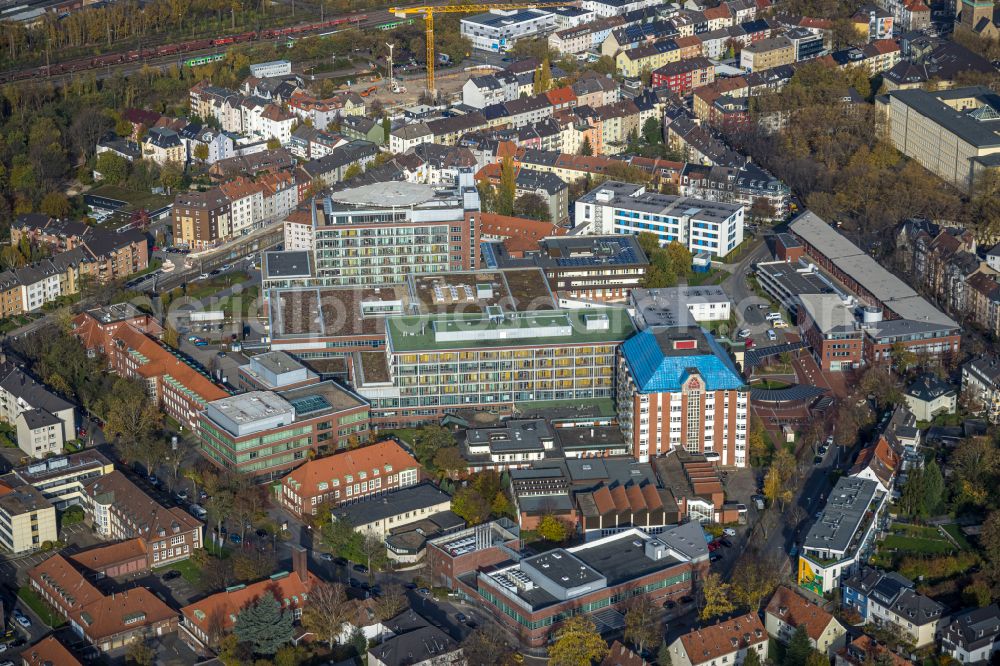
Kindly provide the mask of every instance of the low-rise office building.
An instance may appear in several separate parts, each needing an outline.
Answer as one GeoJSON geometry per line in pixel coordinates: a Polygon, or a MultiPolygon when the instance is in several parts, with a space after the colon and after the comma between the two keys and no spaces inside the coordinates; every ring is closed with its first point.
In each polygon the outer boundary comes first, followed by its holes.
{"type": "Polygon", "coordinates": [[[221,467],[240,474],[248,474],[260,479],[274,479],[305,461],[309,455],[321,450],[336,451],[367,441],[369,434],[369,406],[363,398],[332,381],[326,381],[280,392],[253,391],[210,402],[199,416],[200,451],[208,460],[221,467]]]}
{"type": "Polygon", "coordinates": [[[619,608],[637,593],[647,595],[654,604],[686,595],[692,590],[692,579],[708,566],[708,550],[701,528],[695,523],[674,527],[653,538],[636,528],[570,548],[559,548],[523,558],[510,547],[519,543],[517,528],[508,522],[494,522],[433,540],[428,545],[427,557],[433,583],[446,586],[473,602],[516,635],[523,644],[535,647],[543,646],[565,618],[576,612],[592,613],[602,608],[619,608]]]}
{"type": "Polygon", "coordinates": [[[577,226],[585,227],[585,233],[598,235],[617,234],[635,235],[645,232],[656,234],[662,246],[676,241],[694,253],[705,251],[716,257],[724,257],[743,241],[744,208],[739,205],[647,192],[644,186],[612,181],[607,181],[576,201],[575,220],[577,226]]]}
{"type": "Polygon", "coordinates": [[[385,440],[361,448],[311,460],[292,471],[280,481],[281,487],[277,490],[279,502],[295,515],[302,517],[316,514],[318,506],[325,503],[335,505],[379,495],[415,485],[422,479],[422,469],[416,459],[394,440],[385,440]]]}
{"type": "Polygon", "coordinates": [[[23,553],[38,549],[47,542],[52,543],[58,541],[58,532],[55,509],[42,493],[31,486],[24,485],[11,488],[0,482],[0,545],[9,552],[15,554],[23,553]]]}
{"type": "Polygon", "coordinates": [[[552,13],[539,9],[524,9],[522,10],[496,10],[461,19],[461,35],[470,40],[473,48],[493,52],[507,52],[519,38],[553,30],[556,28],[556,16],[552,13]]]}
{"type": "Polygon", "coordinates": [[[145,543],[148,567],[153,568],[188,559],[193,551],[203,547],[202,523],[179,507],[166,508],[154,500],[120,472],[116,470],[106,475],[89,481],[84,486],[84,507],[96,532],[105,539],[142,539],[145,543]]]}
{"type": "Polygon", "coordinates": [[[250,364],[238,367],[239,381],[242,388],[249,391],[275,391],[288,390],[320,382],[318,375],[286,352],[280,351],[271,351],[251,357],[250,364]]]}
{"type": "Polygon", "coordinates": [[[651,289],[641,288],[632,289],[628,298],[629,308],[637,325],[641,329],[663,326],[670,327],[678,327],[717,321],[727,321],[731,318],[732,305],[729,297],[721,286],[701,286],[693,287],[684,285],[676,287],[651,289]]]}
{"type": "Polygon", "coordinates": [[[345,522],[353,527],[355,531],[376,536],[383,540],[394,530],[431,517],[442,512],[450,511],[452,497],[429,483],[419,484],[339,505],[332,511],[331,518],[333,522],[345,522]]]}

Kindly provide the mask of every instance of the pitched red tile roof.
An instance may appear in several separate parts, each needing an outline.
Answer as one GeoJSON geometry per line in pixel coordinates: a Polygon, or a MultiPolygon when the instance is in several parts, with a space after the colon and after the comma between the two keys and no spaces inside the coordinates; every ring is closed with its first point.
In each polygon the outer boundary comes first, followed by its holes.
{"type": "Polygon", "coordinates": [[[643,658],[616,640],[612,645],[607,655],[600,666],[648,666],[649,662],[645,661],[643,658]]]}
{"type": "Polygon", "coordinates": [[[146,378],[157,377],[168,374],[207,402],[227,397],[228,393],[217,386],[206,377],[176,357],[151,338],[129,325],[124,325],[117,328],[112,338],[119,340],[148,359],[147,363],[138,368],[137,373],[146,378]]]}
{"type": "Polygon", "coordinates": [[[361,470],[371,474],[373,469],[379,469],[381,473],[399,474],[403,470],[419,468],[418,461],[393,440],[386,440],[368,446],[312,460],[293,470],[282,481],[283,485],[291,485],[299,497],[305,498],[327,492],[318,488],[320,482],[332,485],[333,480],[339,480],[342,485],[347,485],[343,478],[348,475],[357,475],[361,470]],[[391,472],[385,469],[391,466],[391,472]]]}
{"type": "Polygon", "coordinates": [[[883,40],[875,40],[868,46],[873,50],[882,55],[897,52],[901,50],[899,45],[894,41],[889,39],[883,40]]]}
{"type": "Polygon", "coordinates": [[[779,586],[766,607],[766,613],[777,618],[786,624],[796,629],[803,625],[807,634],[813,641],[818,641],[834,617],[826,611],[786,586],[779,586]]]}
{"type": "Polygon", "coordinates": [[[687,634],[682,635],[679,639],[692,664],[708,663],[747,647],[768,641],[768,635],[759,617],[754,613],[741,616],[710,626],[697,629],[687,634]]]}
{"type": "Polygon", "coordinates": [[[728,7],[724,4],[721,4],[713,8],[707,8],[702,12],[706,19],[710,20],[724,18],[730,18],[731,14],[728,7]]]}
{"type": "Polygon", "coordinates": [[[248,585],[235,587],[207,597],[182,608],[180,612],[188,623],[196,626],[208,636],[217,627],[221,627],[225,632],[231,630],[239,612],[249,604],[266,594],[272,594],[284,608],[294,608],[303,607],[308,599],[309,592],[319,580],[310,572],[304,582],[296,573],[281,575],[248,585]]]}
{"type": "Polygon", "coordinates": [[[563,235],[567,234],[567,229],[551,223],[510,216],[505,216],[492,213],[482,213],[480,217],[481,226],[480,231],[483,236],[495,236],[504,239],[504,244],[510,252],[537,249],[539,241],[546,237],[563,235]]]}
{"type": "Polygon", "coordinates": [[[102,572],[109,567],[140,558],[144,558],[148,555],[145,543],[142,539],[136,538],[116,543],[92,548],[69,556],[70,560],[83,567],[95,572],[102,572]]]}
{"type": "Polygon", "coordinates": [[[82,666],[81,662],[73,656],[65,646],[52,634],[21,652],[21,658],[26,666],[82,666]]]}
{"type": "Polygon", "coordinates": [[[547,98],[552,105],[555,106],[570,104],[576,100],[576,96],[571,87],[568,86],[551,90],[545,93],[547,98]]]}

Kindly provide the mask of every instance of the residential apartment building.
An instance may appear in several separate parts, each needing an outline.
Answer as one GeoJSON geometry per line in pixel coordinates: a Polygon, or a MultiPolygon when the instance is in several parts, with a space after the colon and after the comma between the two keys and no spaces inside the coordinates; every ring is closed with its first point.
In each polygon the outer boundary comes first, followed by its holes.
{"type": "Polygon", "coordinates": [[[0,546],[8,552],[16,555],[39,549],[46,543],[52,544],[58,541],[58,528],[55,508],[40,491],[29,485],[22,485],[12,488],[0,481],[0,546]]]}
{"type": "Polygon", "coordinates": [[[416,459],[394,440],[385,440],[367,446],[308,461],[290,472],[279,481],[280,487],[277,491],[279,502],[292,513],[301,517],[316,514],[317,506],[328,502],[334,506],[347,502],[368,498],[415,485],[422,479],[422,469],[416,459]]]}
{"type": "Polygon", "coordinates": [[[690,594],[694,578],[708,567],[708,551],[699,526],[692,523],[669,529],[653,537],[638,529],[632,529],[570,548],[559,548],[523,558],[512,558],[510,552],[519,545],[519,528],[509,521],[502,520],[430,540],[426,556],[432,584],[446,586],[471,599],[495,620],[514,633],[523,645],[542,647],[565,619],[577,612],[589,613],[604,608],[620,608],[636,595],[645,595],[656,605],[690,594]],[[468,576],[475,576],[474,584],[468,583],[468,576]]]}
{"type": "Polygon", "coordinates": [[[1000,423],[1000,360],[993,356],[983,355],[968,362],[962,366],[962,379],[961,388],[963,396],[970,402],[971,410],[984,416],[992,423],[1000,423]]]}
{"type": "Polygon", "coordinates": [[[866,478],[840,477],[831,492],[819,517],[806,534],[798,559],[798,585],[820,595],[838,588],[842,580],[853,574],[872,551],[877,534],[881,531],[884,511],[889,494],[880,490],[877,482],[866,478]]]}
{"type": "Polygon", "coordinates": [[[160,165],[169,163],[186,164],[186,147],[179,134],[175,131],[168,128],[155,127],[150,129],[142,142],[142,153],[144,158],[149,159],[160,165]]]}
{"type": "Polygon", "coordinates": [[[947,625],[940,629],[942,652],[961,663],[966,664],[989,662],[1000,647],[1000,609],[995,603],[986,607],[969,610],[955,615],[947,625]]]}
{"type": "Polygon", "coordinates": [[[215,188],[204,192],[188,192],[176,195],[172,212],[172,232],[175,245],[185,246],[193,250],[209,249],[232,235],[231,216],[231,204],[229,199],[221,189],[215,188]]]}
{"type": "Polygon", "coordinates": [[[39,459],[62,452],[65,444],[76,437],[76,407],[56,394],[39,381],[30,376],[12,362],[4,361],[0,364],[0,419],[16,429],[17,445],[27,456],[39,459]]]}
{"type": "Polygon", "coordinates": [[[843,582],[842,604],[845,608],[855,612],[866,622],[891,632],[918,649],[934,644],[938,630],[944,626],[947,610],[945,606],[915,591],[914,583],[896,572],[885,573],[875,569],[863,568],[843,582]]]}
{"type": "Polygon", "coordinates": [[[654,233],[662,245],[677,241],[694,253],[705,252],[716,257],[725,257],[743,241],[744,209],[739,205],[647,192],[644,186],[612,181],[608,181],[576,200],[575,220],[577,227],[585,227],[585,233],[598,235],[654,233]]]}
{"type": "Polygon", "coordinates": [[[984,87],[972,86],[932,92],[920,89],[900,90],[892,91],[878,104],[888,124],[888,137],[897,149],[946,181],[967,192],[971,191],[979,174],[1000,168],[1000,96],[984,87]]]}
{"type": "Polygon", "coordinates": [[[713,83],[715,79],[715,65],[705,57],[698,57],[666,64],[652,72],[652,86],[657,87],[665,87],[680,96],[684,96],[703,86],[713,83]]]}
{"type": "Polygon", "coordinates": [[[219,188],[229,201],[229,233],[234,237],[247,234],[261,227],[265,221],[263,214],[264,186],[244,178],[238,178],[222,184],[219,188]]]}
{"type": "Polygon", "coordinates": [[[193,551],[203,547],[202,523],[179,507],[167,508],[159,504],[120,472],[116,470],[104,476],[88,480],[84,485],[84,507],[96,532],[105,539],[142,539],[146,550],[148,567],[153,568],[188,559],[193,551]]]}
{"type": "Polygon", "coordinates": [[[747,72],[759,72],[778,67],[793,64],[796,60],[796,44],[782,34],[776,37],[758,40],[743,48],[740,55],[740,67],[747,72]]]}
{"type": "Polygon", "coordinates": [[[133,587],[125,591],[106,595],[99,590],[62,555],[56,554],[30,570],[28,576],[31,588],[61,616],[65,618],[76,636],[91,643],[99,652],[106,653],[126,647],[134,642],[172,634],[177,630],[178,614],[146,587],[133,587]]]}
{"type": "Polygon", "coordinates": [[[209,402],[226,397],[228,393],[217,385],[199,368],[178,357],[163,345],[157,338],[161,331],[159,325],[133,311],[121,312],[115,305],[84,312],[73,319],[73,332],[90,353],[104,355],[110,370],[122,376],[144,382],[149,394],[166,413],[191,430],[197,429],[198,415],[209,402]]]}
{"type": "Polygon", "coordinates": [[[847,641],[847,629],[833,615],[816,603],[807,599],[800,593],[782,584],[777,588],[765,609],[765,624],[768,634],[787,646],[798,627],[803,627],[809,640],[810,647],[825,655],[829,655],[835,653],[845,646],[847,641]]]}
{"type": "Polygon", "coordinates": [[[757,613],[749,613],[712,625],[696,629],[677,638],[668,648],[672,665],[677,666],[710,666],[722,664],[741,666],[750,650],[755,651],[758,659],[762,664],[768,659],[768,635],[757,613]]]}
{"type": "Polygon", "coordinates": [[[696,326],[647,328],[625,342],[618,353],[616,403],[619,424],[636,457],[642,462],[680,448],[690,453],[716,453],[721,465],[743,467],[748,463],[746,448],[749,398],[746,383],[727,354],[707,332],[696,326]]]}
{"type": "Polygon", "coordinates": [[[201,440],[200,453],[219,467],[240,474],[247,474],[261,480],[273,479],[293,468],[321,450],[336,451],[367,441],[369,434],[369,409],[366,401],[331,380],[275,393],[270,391],[253,391],[209,402],[199,416],[198,433],[201,440]]]}

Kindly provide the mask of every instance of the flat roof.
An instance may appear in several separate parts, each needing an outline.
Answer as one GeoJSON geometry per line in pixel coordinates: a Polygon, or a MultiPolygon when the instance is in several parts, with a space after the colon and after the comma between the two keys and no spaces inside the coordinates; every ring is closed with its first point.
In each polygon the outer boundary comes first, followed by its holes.
{"type": "Polygon", "coordinates": [[[449,199],[445,192],[449,193],[452,205],[462,206],[460,202],[454,195],[454,190],[443,189],[440,185],[436,186],[402,181],[391,181],[363,185],[334,192],[329,195],[331,201],[352,206],[370,206],[380,208],[408,208],[449,199]]]}
{"type": "Polygon", "coordinates": [[[380,495],[372,496],[361,501],[335,508],[332,513],[333,517],[338,520],[344,520],[356,527],[402,514],[424,509],[451,501],[451,496],[428,483],[423,483],[380,495]]]}
{"type": "Polygon", "coordinates": [[[296,418],[311,417],[327,411],[341,411],[369,405],[364,399],[333,381],[329,380],[281,392],[278,395],[285,399],[296,411],[296,418]]]}
{"type": "Polygon", "coordinates": [[[270,391],[252,391],[212,401],[209,405],[238,425],[242,425],[271,417],[282,412],[293,412],[292,405],[277,394],[270,391]]]}
{"type": "Polygon", "coordinates": [[[983,86],[972,86],[931,93],[922,89],[895,90],[889,93],[890,99],[895,99],[953,133],[966,142],[977,148],[1000,146],[1000,96],[983,86]],[[974,98],[982,105],[978,109],[972,110],[960,111],[947,104],[944,100],[974,98]]]}
{"type": "Polygon", "coordinates": [[[705,304],[730,304],[730,298],[721,286],[684,286],[651,289],[635,288],[631,290],[630,300],[645,321],[647,326],[667,326],[672,327],[694,325],[696,321],[691,310],[692,305],[705,304]]]}
{"type": "Polygon", "coordinates": [[[878,484],[872,480],[854,477],[841,477],[830,494],[819,518],[810,529],[804,541],[804,549],[827,550],[846,553],[854,537],[861,525],[878,490],[878,484]]]}
{"type": "Polygon", "coordinates": [[[821,278],[817,272],[804,269],[796,264],[785,262],[768,262],[757,264],[755,270],[769,279],[784,288],[789,294],[799,296],[806,294],[836,294],[835,290],[821,278]]]}
{"type": "Polygon", "coordinates": [[[592,309],[517,313],[517,318],[507,318],[498,323],[477,314],[461,314],[393,317],[386,320],[387,336],[393,352],[428,351],[468,348],[521,347],[614,343],[622,341],[634,333],[635,329],[626,311],[621,308],[594,308],[592,309]],[[436,331],[448,334],[481,332],[493,336],[484,339],[436,340],[436,331]],[[602,315],[606,316],[607,328],[588,329],[587,320],[602,315]],[[567,330],[564,334],[537,336],[530,336],[532,329],[567,330]]]}
{"type": "Polygon", "coordinates": [[[310,277],[312,274],[312,253],[305,251],[270,251],[264,253],[264,258],[262,270],[264,279],[310,277]]]}
{"type": "Polygon", "coordinates": [[[661,194],[652,192],[635,193],[639,186],[609,180],[578,199],[578,203],[584,203],[643,212],[673,217],[689,217],[693,219],[719,223],[724,222],[743,208],[739,205],[706,200],[701,198],[661,194]],[[612,195],[612,199],[604,200],[608,194],[612,195]]]}
{"type": "Polygon", "coordinates": [[[851,331],[856,330],[855,324],[857,319],[853,308],[845,304],[839,295],[831,294],[812,294],[804,293],[797,296],[805,311],[816,324],[817,328],[823,333],[851,331]]]}
{"type": "Polygon", "coordinates": [[[289,372],[306,369],[304,365],[296,359],[287,353],[282,351],[270,351],[252,357],[251,361],[263,368],[277,375],[279,375],[289,372]]]}

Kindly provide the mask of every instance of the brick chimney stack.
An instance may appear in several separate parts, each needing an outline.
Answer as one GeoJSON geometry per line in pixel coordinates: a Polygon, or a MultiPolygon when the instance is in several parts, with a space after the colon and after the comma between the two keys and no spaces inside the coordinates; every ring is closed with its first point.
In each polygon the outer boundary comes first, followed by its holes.
{"type": "Polygon", "coordinates": [[[299,576],[301,581],[306,582],[308,578],[308,561],[306,549],[299,545],[291,545],[292,571],[299,576]]]}

